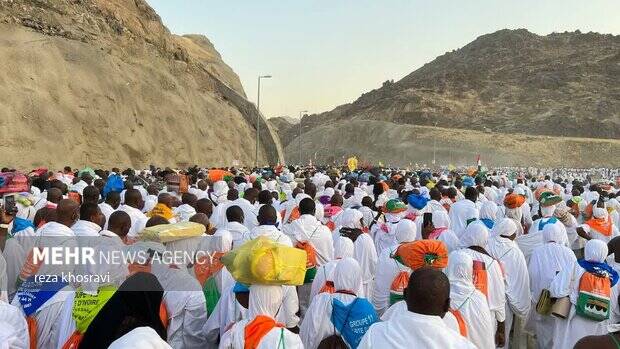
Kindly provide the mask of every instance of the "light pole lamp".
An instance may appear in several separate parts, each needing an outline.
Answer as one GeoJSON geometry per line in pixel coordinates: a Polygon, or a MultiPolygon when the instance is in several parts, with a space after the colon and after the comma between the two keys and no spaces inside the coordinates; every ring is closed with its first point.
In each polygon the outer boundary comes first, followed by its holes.
{"type": "Polygon", "coordinates": [[[258,167],[258,157],[260,141],[259,142],[260,136],[260,103],[261,79],[273,78],[272,77],[271,75],[259,75],[258,78],[257,101],[257,108],[256,131],[256,142],[255,163],[255,167],[258,167]]]}
{"type": "Polygon", "coordinates": [[[309,112],[306,110],[302,110],[304,111],[300,111],[299,115],[299,158],[300,164],[301,166],[303,162],[302,159],[302,118],[303,114],[309,112]]]}

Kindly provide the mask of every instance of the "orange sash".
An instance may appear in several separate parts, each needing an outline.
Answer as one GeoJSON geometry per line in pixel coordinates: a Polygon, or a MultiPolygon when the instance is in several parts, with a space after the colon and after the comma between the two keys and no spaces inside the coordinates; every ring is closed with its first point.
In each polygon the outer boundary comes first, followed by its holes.
{"type": "Polygon", "coordinates": [[[288,219],[287,222],[287,223],[291,224],[290,223],[296,220],[301,216],[299,210],[298,206],[294,207],[290,214],[288,219]]]}
{"type": "Polygon", "coordinates": [[[335,293],[335,287],[333,282],[331,281],[326,281],[324,285],[319,291],[319,293],[327,293],[331,294],[335,293]]]}
{"type": "Polygon", "coordinates": [[[482,292],[488,300],[488,279],[485,262],[474,260],[473,263],[473,281],[475,288],[482,292]]]}
{"type": "Polygon", "coordinates": [[[30,349],[36,349],[37,347],[37,323],[35,318],[34,317],[34,313],[33,315],[26,317],[27,324],[28,328],[30,344],[30,349]]]}
{"type": "Polygon", "coordinates": [[[244,330],[244,336],[245,340],[244,349],[253,349],[257,348],[260,343],[261,339],[271,330],[276,327],[284,327],[284,325],[276,322],[273,318],[263,315],[259,315],[253,320],[247,324],[244,330]]]}
{"type": "Polygon", "coordinates": [[[163,326],[166,330],[168,326],[168,314],[165,302],[162,300],[161,304],[160,302],[159,316],[163,326]]]}
{"type": "Polygon", "coordinates": [[[459,327],[459,331],[462,336],[467,338],[468,333],[465,320],[459,310],[449,309],[449,311],[456,319],[459,327]]]}
{"type": "Polygon", "coordinates": [[[73,333],[67,341],[63,346],[62,349],[77,349],[83,338],[83,334],[76,330],[73,333]]]}
{"type": "Polygon", "coordinates": [[[612,232],[612,223],[610,218],[608,215],[607,219],[599,218],[592,218],[585,222],[585,223],[593,229],[607,237],[611,236],[612,232]]]}
{"type": "Polygon", "coordinates": [[[315,267],[316,267],[317,263],[316,252],[314,248],[310,242],[308,241],[301,241],[296,243],[295,247],[299,249],[304,250],[307,254],[307,259],[306,268],[309,269],[315,267]]]}
{"type": "Polygon", "coordinates": [[[222,269],[224,265],[222,264],[221,259],[224,254],[223,252],[216,252],[211,256],[205,256],[199,259],[194,266],[194,270],[196,277],[200,284],[204,286],[207,279],[222,269]]]}

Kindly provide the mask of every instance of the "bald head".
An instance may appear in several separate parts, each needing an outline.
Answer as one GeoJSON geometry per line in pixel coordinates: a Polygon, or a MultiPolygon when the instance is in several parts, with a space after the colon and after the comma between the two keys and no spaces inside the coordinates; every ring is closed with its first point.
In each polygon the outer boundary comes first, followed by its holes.
{"type": "Polygon", "coordinates": [[[131,220],[129,215],[124,211],[114,211],[110,216],[108,222],[108,230],[114,233],[122,238],[127,235],[131,227],[131,220]]]}
{"type": "Polygon", "coordinates": [[[213,204],[211,200],[207,198],[199,199],[196,203],[196,209],[197,213],[203,213],[209,217],[211,217],[213,210],[213,204]]]}
{"type": "Polygon", "coordinates": [[[165,205],[170,208],[172,208],[174,204],[174,198],[171,194],[165,193],[161,193],[158,197],[158,203],[164,204],[165,205]]]}
{"type": "Polygon", "coordinates": [[[214,231],[210,229],[210,224],[211,226],[209,219],[206,214],[200,213],[196,213],[196,214],[191,217],[190,217],[189,221],[192,222],[196,223],[201,224],[206,227],[206,233],[211,236],[214,231]]]}
{"type": "Polygon", "coordinates": [[[259,193],[259,190],[255,188],[249,188],[245,190],[244,194],[244,198],[253,204],[255,203],[259,193]]]}
{"type": "Polygon", "coordinates": [[[277,223],[277,220],[276,211],[273,206],[269,205],[263,205],[259,210],[258,216],[257,218],[260,225],[273,225],[277,223]]]}
{"type": "Polygon", "coordinates": [[[144,204],[141,193],[136,189],[127,189],[125,193],[125,204],[134,208],[140,209],[141,210],[143,208],[144,204]]]}
{"type": "Polygon", "coordinates": [[[405,298],[408,310],[415,313],[427,315],[431,315],[443,317],[448,310],[450,305],[450,286],[448,278],[444,273],[437,269],[429,267],[424,267],[413,272],[410,276],[408,285],[405,291],[405,298]]]}
{"type": "Polygon", "coordinates": [[[70,199],[64,199],[59,202],[56,210],[57,216],[57,222],[66,226],[70,227],[79,219],[80,213],[80,205],[76,202],[70,199]]]}

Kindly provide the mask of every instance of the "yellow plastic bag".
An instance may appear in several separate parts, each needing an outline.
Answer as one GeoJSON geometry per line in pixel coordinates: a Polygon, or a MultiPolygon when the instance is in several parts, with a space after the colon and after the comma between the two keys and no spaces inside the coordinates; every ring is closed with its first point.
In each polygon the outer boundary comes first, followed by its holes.
{"type": "Polygon", "coordinates": [[[307,255],[305,251],[295,248],[276,243],[265,237],[261,237],[247,242],[238,248],[228,253],[222,257],[222,262],[237,282],[247,284],[284,285],[303,285],[305,276],[307,255]]]}
{"type": "Polygon", "coordinates": [[[201,224],[192,222],[181,222],[179,223],[158,225],[146,228],[140,233],[139,239],[143,241],[152,241],[161,243],[165,243],[193,237],[201,236],[206,230],[205,226],[201,224]]]}

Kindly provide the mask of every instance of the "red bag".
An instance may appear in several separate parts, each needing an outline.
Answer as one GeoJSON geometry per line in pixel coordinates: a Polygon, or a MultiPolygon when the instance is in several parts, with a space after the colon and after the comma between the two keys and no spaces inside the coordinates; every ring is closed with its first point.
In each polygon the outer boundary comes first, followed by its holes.
{"type": "Polygon", "coordinates": [[[0,194],[26,192],[30,192],[30,187],[27,176],[19,172],[4,172],[0,174],[0,194]]]}

